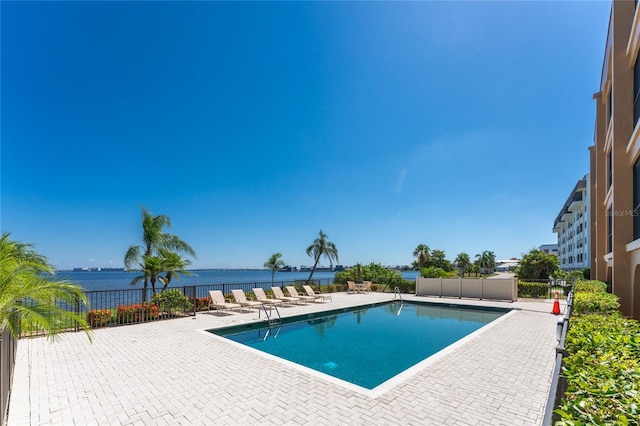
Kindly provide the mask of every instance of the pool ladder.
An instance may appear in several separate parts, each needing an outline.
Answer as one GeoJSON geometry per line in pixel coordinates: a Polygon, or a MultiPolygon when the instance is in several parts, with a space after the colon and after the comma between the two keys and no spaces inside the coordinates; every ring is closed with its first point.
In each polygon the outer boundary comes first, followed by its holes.
{"type": "Polygon", "coordinates": [[[268,322],[269,327],[276,325],[280,326],[281,322],[281,317],[277,306],[273,305],[270,305],[270,308],[268,312],[265,305],[266,304],[262,304],[262,308],[264,312],[268,322]],[[271,308],[274,308],[277,315],[277,318],[271,316],[271,308]]]}
{"type": "Polygon", "coordinates": [[[401,295],[399,287],[395,287],[394,290],[394,300],[396,300],[396,295],[399,299],[401,303],[400,306],[400,307],[397,312],[396,315],[399,316],[402,310],[403,306],[403,302],[402,295],[401,295]]]}
{"type": "Polygon", "coordinates": [[[266,341],[269,337],[271,333],[273,327],[277,326],[276,332],[271,338],[277,338],[281,328],[281,317],[278,309],[276,305],[270,305],[269,311],[267,311],[265,304],[262,304],[262,308],[264,312],[268,322],[268,328],[264,336],[263,341],[266,341]],[[277,318],[271,316],[271,308],[274,308],[277,315],[277,318]]]}
{"type": "Polygon", "coordinates": [[[399,287],[395,287],[394,290],[394,300],[396,300],[396,296],[398,297],[401,302],[403,302],[402,296],[400,291],[399,287]]]}

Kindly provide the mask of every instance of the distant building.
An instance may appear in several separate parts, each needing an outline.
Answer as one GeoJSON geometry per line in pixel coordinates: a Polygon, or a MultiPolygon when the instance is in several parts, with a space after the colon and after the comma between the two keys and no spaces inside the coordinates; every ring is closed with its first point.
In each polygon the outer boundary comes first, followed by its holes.
{"type": "Polygon", "coordinates": [[[591,264],[590,257],[590,182],[590,174],[586,174],[583,178],[578,181],[569,196],[554,222],[553,232],[557,234],[558,241],[557,248],[560,269],[567,271],[590,268],[591,264]]]}
{"type": "Polygon", "coordinates": [[[619,297],[621,313],[640,320],[640,53],[640,14],[637,1],[613,0],[609,20],[609,28],[606,41],[600,85],[594,96],[596,111],[594,145],[590,147],[591,192],[592,260],[591,277],[608,283],[613,293],[619,297]]]}
{"type": "Polygon", "coordinates": [[[558,244],[544,244],[540,246],[539,245],[538,249],[548,254],[558,255],[558,244]]]}
{"type": "Polygon", "coordinates": [[[496,260],[495,263],[496,267],[496,271],[501,272],[508,272],[513,270],[517,267],[519,266],[519,259],[513,258],[506,260],[496,260]]]}

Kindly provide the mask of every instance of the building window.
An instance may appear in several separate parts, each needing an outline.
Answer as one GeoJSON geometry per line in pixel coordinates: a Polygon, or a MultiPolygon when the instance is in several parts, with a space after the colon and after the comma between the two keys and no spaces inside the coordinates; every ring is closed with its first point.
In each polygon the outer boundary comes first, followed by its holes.
{"type": "Polygon", "coordinates": [[[640,55],[638,55],[635,62],[634,67],[634,113],[633,122],[634,128],[640,117],[640,65],[639,58],[640,60],[640,55]]]}
{"type": "Polygon", "coordinates": [[[633,204],[634,208],[633,213],[633,240],[640,238],[640,158],[636,160],[633,169],[633,204]]]}
{"type": "Polygon", "coordinates": [[[612,150],[607,153],[607,189],[610,189],[612,185],[612,171],[613,165],[612,154],[612,150]]]}
{"type": "Polygon", "coordinates": [[[607,228],[608,233],[607,248],[607,253],[611,253],[612,252],[613,228],[613,215],[611,210],[610,208],[607,212],[608,220],[608,230],[607,228]]]}

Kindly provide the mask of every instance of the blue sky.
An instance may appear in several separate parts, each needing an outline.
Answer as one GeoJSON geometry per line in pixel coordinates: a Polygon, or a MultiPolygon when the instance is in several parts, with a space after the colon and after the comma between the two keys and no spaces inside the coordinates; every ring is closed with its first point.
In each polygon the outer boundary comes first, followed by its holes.
{"type": "Polygon", "coordinates": [[[498,258],[517,257],[537,245],[554,242],[553,222],[577,180],[589,171],[588,146],[592,144],[595,106],[592,96],[598,87],[611,2],[62,2],[1,2],[1,228],[15,239],[33,244],[59,268],[122,266],[125,249],[140,242],[140,205],[172,219],[171,229],[196,249],[195,268],[259,267],[277,250],[290,265],[312,264],[304,251],[322,229],[339,249],[340,263],[410,264],[414,247],[422,243],[444,251],[451,260],[460,252],[494,251],[498,258]]]}

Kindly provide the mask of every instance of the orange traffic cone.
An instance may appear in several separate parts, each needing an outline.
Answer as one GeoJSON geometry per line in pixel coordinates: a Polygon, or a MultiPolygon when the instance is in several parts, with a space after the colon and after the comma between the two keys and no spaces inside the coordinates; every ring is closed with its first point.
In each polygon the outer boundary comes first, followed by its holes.
{"type": "Polygon", "coordinates": [[[552,310],[551,314],[558,315],[562,312],[560,310],[560,306],[558,293],[556,290],[555,294],[555,298],[552,310]]]}

